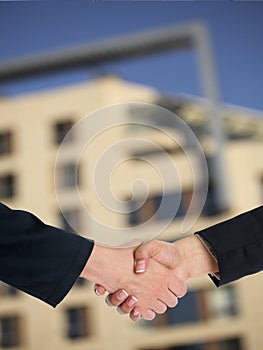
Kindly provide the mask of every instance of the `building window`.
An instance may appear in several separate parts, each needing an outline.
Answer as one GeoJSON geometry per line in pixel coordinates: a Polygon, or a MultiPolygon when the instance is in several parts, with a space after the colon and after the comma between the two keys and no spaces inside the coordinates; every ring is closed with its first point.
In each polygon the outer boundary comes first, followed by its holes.
{"type": "Polygon", "coordinates": [[[235,292],[235,288],[232,286],[225,286],[219,289],[212,289],[206,292],[206,301],[207,311],[210,319],[211,318],[217,319],[222,318],[229,316],[233,316],[237,315],[238,311],[237,298],[235,292]]]}
{"type": "Polygon", "coordinates": [[[8,348],[21,346],[21,334],[20,327],[21,323],[19,317],[15,316],[0,316],[0,339],[1,349],[5,349],[8,348]]]}
{"type": "Polygon", "coordinates": [[[164,196],[158,196],[155,198],[157,205],[158,210],[157,215],[157,220],[168,220],[183,217],[186,212],[183,201],[183,200],[184,195],[179,192],[175,192],[164,196]]]}
{"type": "Polygon", "coordinates": [[[154,198],[147,198],[145,202],[141,204],[141,201],[137,200],[133,200],[129,202],[130,211],[129,216],[129,224],[133,226],[135,226],[141,223],[143,223],[150,219],[155,213],[157,209],[156,208],[156,204],[154,198]]]}
{"type": "Polygon", "coordinates": [[[74,307],[66,310],[67,326],[67,337],[73,340],[89,336],[90,334],[89,324],[88,319],[88,309],[85,307],[74,307]]]}
{"type": "Polygon", "coordinates": [[[0,132],[0,156],[3,155],[7,155],[11,153],[12,153],[13,149],[13,136],[11,132],[9,131],[2,131],[4,132],[0,132]]]}
{"type": "MultiPolygon", "coordinates": [[[[65,137],[70,130],[73,126],[73,124],[72,120],[66,120],[58,122],[54,125],[54,136],[55,144],[60,145],[63,141],[65,137]]],[[[68,141],[72,141],[72,139],[67,139],[68,141]]]]}
{"type": "Polygon", "coordinates": [[[203,209],[203,215],[208,216],[218,215],[224,211],[227,209],[225,208],[220,208],[219,202],[218,199],[218,190],[217,188],[218,184],[216,183],[215,170],[214,163],[213,165],[214,159],[211,157],[206,159],[208,168],[209,177],[208,182],[209,180],[208,187],[208,191],[206,200],[203,209]]]}
{"type": "Polygon", "coordinates": [[[215,215],[220,214],[220,209],[219,211],[218,204],[216,194],[215,186],[214,181],[212,178],[209,178],[208,190],[207,195],[203,209],[203,215],[207,216],[211,216],[215,215]]]}
{"type": "Polygon", "coordinates": [[[165,314],[159,315],[152,321],[148,322],[148,326],[163,326],[176,325],[188,323],[193,323],[205,321],[209,319],[219,319],[227,317],[232,317],[238,314],[238,310],[237,299],[235,294],[235,290],[233,286],[225,286],[218,289],[213,289],[193,291],[188,292],[182,300],[181,298],[179,305],[175,308],[169,308],[165,314]]]}
{"type": "Polygon", "coordinates": [[[202,292],[191,292],[190,290],[184,298],[183,302],[183,306],[181,302],[183,300],[180,300],[180,304],[175,308],[171,308],[167,310],[166,317],[165,314],[161,316],[164,316],[166,325],[172,325],[190,323],[194,323],[199,321],[203,318],[202,311],[202,303],[200,302],[202,297],[202,292]]]}
{"type": "Polygon", "coordinates": [[[9,285],[2,282],[0,282],[0,295],[3,296],[18,296],[16,295],[20,292],[17,289],[9,285]]]}
{"type": "Polygon", "coordinates": [[[8,199],[12,198],[15,194],[15,176],[12,174],[8,174],[4,175],[1,175],[0,178],[0,198],[3,199],[8,199]]]}
{"type": "Polygon", "coordinates": [[[71,188],[79,185],[79,168],[76,163],[72,162],[72,163],[65,164],[60,167],[59,170],[58,177],[59,175],[59,184],[61,188],[71,188]]]}
{"type": "Polygon", "coordinates": [[[60,213],[60,219],[61,223],[60,227],[65,230],[77,233],[79,233],[81,229],[80,218],[80,213],[78,209],[66,209],[68,210],[63,210],[63,213],[60,213]]]}
{"type": "Polygon", "coordinates": [[[167,220],[175,220],[183,217],[186,213],[190,204],[192,196],[192,190],[185,190],[181,193],[177,192],[173,192],[166,195],[157,195],[149,198],[141,205],[140,200],[133,200],[129,202],[130,209],[129,216],[129,224],[133,226],[143,223],[153,217],[156,221],[167,220]]]}

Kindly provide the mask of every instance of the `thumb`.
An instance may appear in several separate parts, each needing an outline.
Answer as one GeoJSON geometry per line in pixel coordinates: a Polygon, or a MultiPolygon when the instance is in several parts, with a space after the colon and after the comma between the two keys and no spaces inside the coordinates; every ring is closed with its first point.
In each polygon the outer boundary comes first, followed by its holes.
{"type": "Polygon", "coordinates": [[[157,245],[156,247],[155,241],[150,241],[152,242],[145,243],[141,245],[135,250],[134,255],[135,262],[134,269],[135,273],[142,273],[146,272],[149,266],[150,258],[152,258],[159,250],[157,245]]]}

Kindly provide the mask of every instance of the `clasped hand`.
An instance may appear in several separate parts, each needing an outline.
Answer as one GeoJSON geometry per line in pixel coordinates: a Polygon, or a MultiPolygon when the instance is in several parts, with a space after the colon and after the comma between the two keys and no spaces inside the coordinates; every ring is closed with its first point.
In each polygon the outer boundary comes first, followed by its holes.
{"type": "Polygon", "coordinates": [[[186,283],[189,278],[202,274],[215,273],[218,275],[219,267],[216,259],[211,255],[202,242],[197,236],[189,236],[172,243],[157,241],[153,241],[143,244],[136,248],[122,249],[118,249],[104,248],[110,250],[112,256],[110,261],[115,263],[108,264],[109,274],[104,276],[102,268],[102,280],[94,279],[95,284],[95,290],[98,295],[102,295],[107,291],[110,293],[106,298],[107,303],[112,306],[117,306],[119,312],[125,314],[130,314],[130,318],[135,321],[141,317],[147,320],[152,320],[156,313],[165,313],[167,306],[172,307],[177,306],[178,298],[183,296],[187,293],[186,283]]]}
{"type": "Polygon", "coordinates": [[[176,256],[176,252],[172,246],[164,242],[154,241],[136,248],[132,247],[126,248],[113,248],[102,246],[96,244],[89,260],[81,276],[90,280],[96,283],[95,290],[98,295],[103,295],[106,291],[110,293],[106,298],[108,305],[117,306],[119,312],[123,314],[129,313],[131,319],[137,321],[140,317],[150,321],[154,318],[156,313],[160,314],[165,312],[168,307],[175,307],[178,302],[178,298],[184,296],[186,292],[185,284],[182,279],[175,274],[173,269],[176,256]]]}

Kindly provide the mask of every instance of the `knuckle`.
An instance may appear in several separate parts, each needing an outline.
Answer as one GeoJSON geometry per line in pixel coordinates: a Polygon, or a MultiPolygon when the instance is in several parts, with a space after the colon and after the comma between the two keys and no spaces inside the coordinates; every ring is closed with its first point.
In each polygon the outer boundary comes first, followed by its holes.
{"type": "Polygon", "coordinates": [[[130,306],[126,304],[128,303],[126,302],[117,307],[121,310],[121,311],[123,314],[127,314],[131,312],[132,311],[132,307],[128,307],[130,306]]]}

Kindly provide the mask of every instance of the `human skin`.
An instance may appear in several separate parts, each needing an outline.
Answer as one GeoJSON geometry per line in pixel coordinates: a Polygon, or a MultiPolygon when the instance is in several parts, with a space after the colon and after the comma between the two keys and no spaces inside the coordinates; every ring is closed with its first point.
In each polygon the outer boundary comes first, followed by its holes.
{"type": "MultiPolygon", "coordinates": [[[[114,293],[119,290],[118,294],[124,294],[126,300],[125,305],[131,308],[131,300],[135,302],[140,311],[139,316],[147,320],[152,320],[156,313],[165,313],[167,306],[174,307],[177,303],[177,296],[186,294],[186,288],[180,279],[167,267],[153,259],[149,260],[145,273],[137,275],[134,271],[134,255],[135,247],[123,248],[112,248],[95,244],[92,252],[80,276],[104,287],[110,293],[114,293]],[[131,296],[127,299],[127,295],[131,296]]],[[[122,311],[126,313],[126,308],[122,311]]]]}
{"type": "MultiPolygon", "coordinates": [[[[153,260],[168,268],[172,273],[176,277],[185,284],[189,278],[202,274],[214,273],[218,272],[218,266],[217,262],[210,254],[206,248],[197,236],[190,236],[171,243],[159,241],[151,241],[140,246],[136,249],[134,255],[135,261],[134,270],[137,274],[144,275],[153,260]]],[[[111,294],[107,297],[108,303],[113,306],[117,306],[119,311],[124,314],[129,313],[131,319],[135,321],[139,319],[142,314],[140,305],[136,302],[132,307],[128,302],[131,297],[120,298],[121,294],[119,290],[118,292],[111,294]]],[[[96,287],[96,291],[98,295],[105,294],[105,289],[101,285],[96,287]]],[[[153,319],[156,315],[152,313],[153,319]]]]}

